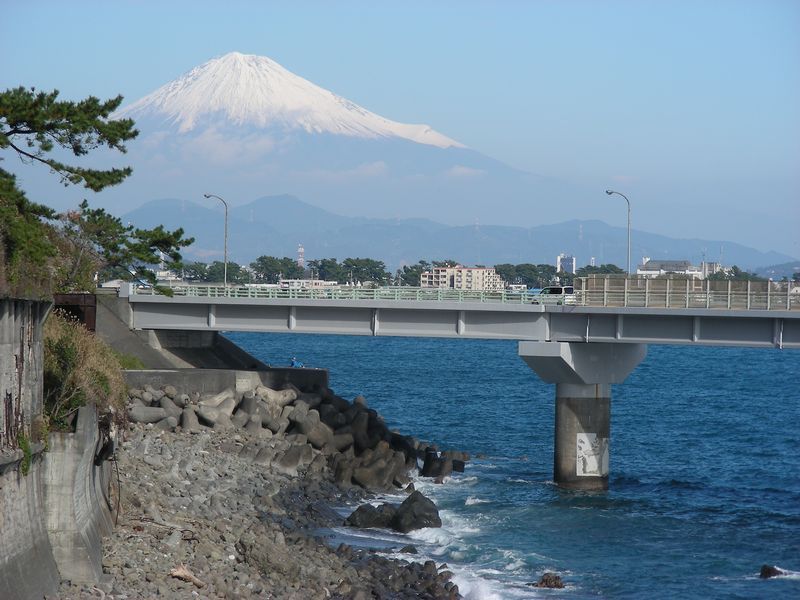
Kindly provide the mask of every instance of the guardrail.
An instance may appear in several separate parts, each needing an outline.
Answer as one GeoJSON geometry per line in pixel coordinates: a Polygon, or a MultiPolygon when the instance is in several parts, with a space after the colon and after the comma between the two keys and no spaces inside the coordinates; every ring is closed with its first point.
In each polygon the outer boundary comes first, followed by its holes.
{"type": "MultiPolygon", "coordinates": [[[[525,293],[498,291],[471,291],[440,288],[391,287],[369,288],[350,287],[324,288],[261,288],[242,286],[174,286],[170,288],[175,296],[188,297],[272,299],[380,300],[399,301],[471,302],[513,304],[523,304],[530,303],[533,296],[525,293]]],[[[158,295],[152,288],[133,288],[130,295],[158,295]]]]}
{"type": "MultiPolygon", "coordinates": [[[[800,310],[800,291],[785,282],[750,282],[683,280],[654,280],[638,278],[580,278],[575,280],[575,295],[566,294],[563,298],[550,296],[541,302],[547,305],[572,305],[594,307],[624,307],[670,309],[698,308],[732,310],[800,310]]],[[[183,285],[171,287],[173,295],[181,297],[228,298],[285,300],[302,299],[443,302],[459,302],[509,304],[538,304],[536,295],[516,292],[471,291],[442,288],[390,287],[372,288],[345,287],[333,288],[295,288],[289,289],[234,286],[183,285]]],[[[153,289],[131,287],[130,295],[158,295],[153,289]]]]}
{"type": "Polygon", "coordinates": [[[575,290],[578,304],[586,306],[657,308],[661,309],[696,308],[732,310],[800,310],[800,286],[791,282],[673,279],[661,279],[613,277],[589,277],[575,279],[575,290]]]}

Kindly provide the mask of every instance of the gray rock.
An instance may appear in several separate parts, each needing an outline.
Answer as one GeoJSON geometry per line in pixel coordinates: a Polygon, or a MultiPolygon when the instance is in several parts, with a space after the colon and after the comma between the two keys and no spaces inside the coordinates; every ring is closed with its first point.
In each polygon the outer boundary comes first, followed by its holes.
{"type": "Polygon", "coordinates": [[[353,527],[362,528],[389,528],[397,512],[397,505],[384,503],[376,507],[370,504],[365,504],[360,506],[345,520],[345,524],[353,527]]]}
{"type": "Polygon", "coordinates": [[[185,408],[181,414],[181,421],[180,423],[183,430],[190,433],[197,433],[201,431],[201,427],[196,414],[193,408],[185,408]]]}
{"type": "Polygon", "coordinates": [[[207,406],[201,404],[196,408],[196,413],[200,420],[210,426],[214,426],[221,417],[220,411],[215,407],[207,406]]]}
{"type": "Polygon", "coordinates": [[[173,416],[169,416],[157,422],[153,425],[153,429],[159,431],[174,431],[178,424],[178,419],[173,416]]]}
{"type": "Polygon", "coordinates": [[[171,399],[175,399],[178,393],[176,388],[171,385],[167,385],[163,387],[163,391],[165,395],[171,399]]]}
{"type": "Polygon", "coordinates": [[[274,460],[272,464],[276,470],[290,476],[296,476],[298,468],[310,463],[313,457],[312,448],[308,445],[293,445],[279,457],[274,460]]]}
{"type": "Polygon", "coordinates": [[[336,434],[333,436],[332,443],[336,450],[341,452],[353,446],[353,437],[351,433],[342,433],[340,434],[336,434]]]}
{"type": "Polygon", "coordinates": [[[283,407],[295,400],[297,397],[296,391],[290,389],[280,390],[274,390],[265,386],[258,386],[255,391],[256,394],[271,403],[283,407]]]}
{"type": "Polygon", "coordinates": [[[161,407],[165,410],[168,416],[172,416],[177,418],[181,417],[182,409],[173,402],[167,394],[160,399],[159,403],[161,407]]]}
{"type": "Polygon", "coordinates": [[[160,407],[138,406],[133,406],[128,411],[128,416],[130,420],[139,423],[154,423],[160,421],[168,416],[165,410],[160,407]]]}
{"type": "Polygon", "coordinates": [[[221,392],[212,396],[205,397],[198,402],[199,405],[210,407],[216,407],[220,405],[223,401],[230,399],[234,399],[234,407],[235,405],[235,395],[232,389],[229,388],[221,392]]]}
{"type": "Polygon", "coordinates": [[[216,431],[227,431],[231,430],[235,428],[231,421],[230,417],[225,414],[219,414],[212,428],[216,431]]]}
{"type": "Polygon", "coordinates": [[[429,527],[441,527],[441,521],[436,505],[429,499],[424,496],[418,491],[414,491],[400,506],[392,520],[391,527],[395,530],[404,533],[414,530],[429,527]]]}
{"type": "Polygon", "coordinates": [[[242,410],[239,410],[232,416],[231,421],[235,427],[239,428],[243,428],[250,420],[251,415],[246,412],[242,410]]]}

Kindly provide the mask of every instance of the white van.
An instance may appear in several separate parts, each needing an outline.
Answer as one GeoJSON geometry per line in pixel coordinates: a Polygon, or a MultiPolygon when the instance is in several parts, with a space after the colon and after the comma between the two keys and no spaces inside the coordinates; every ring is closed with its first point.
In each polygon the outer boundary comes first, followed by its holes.
{"type": "Polygon", "coordinates": [[[550,286],[542,289],[533,299],[532,303],[537,304],[576,305],[576,298],[573,286],[550,286]]]}

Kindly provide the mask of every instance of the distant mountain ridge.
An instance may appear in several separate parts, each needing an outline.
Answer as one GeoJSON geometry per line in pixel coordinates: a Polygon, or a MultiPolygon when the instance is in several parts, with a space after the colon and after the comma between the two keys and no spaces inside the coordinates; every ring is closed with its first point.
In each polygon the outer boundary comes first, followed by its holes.
{"type": "MultiPolygon", "coordinates": [[[[304,246],[306,259],[364,257],[382,260],[393,270],[402,265],[424,260],[454,259],[467,265],[513,263],[553,263],[560,252],[575,255],[579,266],[588,265],[594,256],[596,264],[613,263],[625,268],[627,245],[626,230],[595,220],[576,220],[528,228],[509,226],[450,226],[426,219],[380,219],[342,216],[304,202],[290,195],[265,196],[229,210],[229,260],[245,265],[262,255],[295,257],[299,243],[304,246]]],[[[212,198],[202,204],[183,200],[165,199],[152,201],[124,215],[123,220],[144,228],[162,224],[171,229],[183,227],[187,235],[197,238],[195,244],[185,252],[186,259],[206,262],[222,259],[223,221],[220,204],[212,198]]],[[[644,256],[661,259],[686,259],[698,264],[703,259],[717,261],[721,250],[723,263],[751,269],[793,261],[792,257],[776,252],[764,252],[728,241],[673,238],[632,230],[632,259],[635,265],[644,256]]]]}

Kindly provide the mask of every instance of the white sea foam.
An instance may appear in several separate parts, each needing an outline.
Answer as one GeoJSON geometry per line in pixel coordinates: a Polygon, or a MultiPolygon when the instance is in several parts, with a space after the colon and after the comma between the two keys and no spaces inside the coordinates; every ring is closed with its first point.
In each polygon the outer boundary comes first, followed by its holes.
{"type": "Polygon", "coordinates": [[[467,507],[468,506],[479,504],[482,504],[492,502],[489,500],[480,498],[473,496],[468,496],[464,503],[467,507]]]}
{"type": "Polygon", "coordinates": [[[778,576],[779,578],[796,580],[800,580],[800,571],[792,571],[776,565],[775,567],[780,570],[782,574],[778,576]]]}

